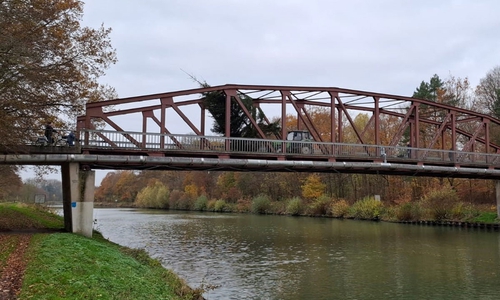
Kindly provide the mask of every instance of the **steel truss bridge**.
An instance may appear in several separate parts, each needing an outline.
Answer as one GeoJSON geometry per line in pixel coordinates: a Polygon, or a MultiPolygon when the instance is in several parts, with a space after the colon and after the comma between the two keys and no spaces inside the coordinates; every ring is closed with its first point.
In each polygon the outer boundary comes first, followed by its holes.
{"type": "Polygon", "coordinates": [[[86,114],[77,118],[77,134],[79,141],[75,147],[64,147],[27,145],[0,149],[0,164],[60,165],[62,170],[65,225],[67,230],[91,236],[94,184],[94,169],[169,170],[220,170],[274,172],[325,172],[496,179],[497,211],[500,215],[500,124],[500,120],[472,111],[444,104],[408,97],[330,87],[303,87],[244,85],[226,85],[87,103],[86,114]],[[215,97],[223,106],[224,133],[221,137],[206,134],[211,120],[208,116],[207,97],[215,97]],[[232,136],[235,116],[243,118],[247,126],[256,132],[256,138],[248,139],[232,136]],[[307,130],[313,137],[312,141],[286,141],[287,129],[307,130]],[[274,125],[281,129],[271,135],[264,132],[262,127],[274,125]],[[362,112],[367,119],[364,123],[355,121],[362,112]],[[293,119],[294,125],[286,122],[293,119]]]}
{"type": "Polygon", "coordinates": [[[500,120],[472,111],[439,103],[409,97],[330,87],[304,87],[245,85],[229,84],[225,85],[111,100],[86,104],[86,115],[78,118],[82,154],[121,157],[116,163],[102,160],[88,164],[93,168],[118,169],[218,169],[223,170],[337,172],[466,177],[479,178],[498,178],[500,146],[494,137],[500,135],[500,120]],[[224,136],[210,136],[207,132],[209,122],[206,95],[217,95],[225,108],[224,121],[226,125],[224,136]],[[287,128],[309,131],[314,139],[308,153],[287,153],[285,142],[287,128]],[[230,136],[234,111],[240,111],[257,134],[257,139],[251,140],[230,136]],[[273,136],[265,135],[261,125],[269,125],[278,119],[280,131],[273,136]],[[362,127],[354,121],[361,112],[369,118],[362,127]],[[294,115],[296,124],[286,124],[287,115],[294,115]],[[250,110],[244,101],[249,99],[253,102],[250,110]],[[180,126],[189,134],[178,134],[180,126]],[[96,130],[97,125],[103,126],[108,130],[96,130]],[[319,119],[318,113],[328,117],[319,119]],[[131,126],[133,117],[137,121],[131,126]]]}
{"type": "Polygon", "coordinates": [[[52,147],[29,147],[17,153],[5,153],[2,163],[37,164],[60,164],[62,160],[75,161],[91,169],[121,169],[158,170],[179,169],[202,170],[338,172],[358,173],[463,177],[500,179],[500,145],[493,142],[500,133],[500,120],[472,111],[439,103],[409,97],[329,87],[254,86],[230,84],[211,87],[95,102],[86,104],[86,114],[77,119],[77,130],[80,142],[75,148],[52,147]],[[225,136],[212,136],[206,134],[209,121],[205,98],[208,94],[218,95],[225,108],[225,136]],[[257,139],[231,137],[233,111],[240,111],[257,134],[257,139]],[[309,131],[315,141],[307,143],[308,151],[298,153],[286,149],[301,142],[285,141],[287,127],[309,131]],[[271,136],[265,134],[261,127],[272,123],[271,118],[278,120],[280,131],[271,136]],[[354,121],[361,112],[369,118],[362,127],[354,121]],[[287,115],[294,115],[295,124],[286,124],[287,115]],[[251,98],[253,112],[243,103],[251,98]],[[177,134],[183,130],[190,134],[177,134]],[[319,118],[318,113],[328,117],[319,118]]]}

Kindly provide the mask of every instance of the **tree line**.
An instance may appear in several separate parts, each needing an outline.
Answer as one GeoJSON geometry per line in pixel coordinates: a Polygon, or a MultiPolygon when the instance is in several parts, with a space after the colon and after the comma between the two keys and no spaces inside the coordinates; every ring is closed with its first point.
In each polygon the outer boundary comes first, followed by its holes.
{"type": "Polygon", "coordinates": [[[381,200],[388,204],[394,204],[417,201],[430,192],[448,187],[456,191],[458,198],[469,203],[495,205],[495,188],[493,180],[465,179],[454,179],[452,183],[441,178],[393,176],[385,175],[325,173],[265,172],[244,172],[182,171],[118,171],[108,173],[95,192],[95,201],[107,203],[127,203],[147,207],[148,205],[141,196],[147,191],[156,190],[161,195],[154,206],[181,209],[190,209],[197,198],[204,195],[208,199],[221,199],[228,203],[238,203],[238,201],[248,201],[261,195],[268,197],[273,201],[282,201],[298,196],[306,202],[312,202],[318,198],[324,196],[339,199],[344,199],[350,203],[368,196],[380,195],[381,200]]]}

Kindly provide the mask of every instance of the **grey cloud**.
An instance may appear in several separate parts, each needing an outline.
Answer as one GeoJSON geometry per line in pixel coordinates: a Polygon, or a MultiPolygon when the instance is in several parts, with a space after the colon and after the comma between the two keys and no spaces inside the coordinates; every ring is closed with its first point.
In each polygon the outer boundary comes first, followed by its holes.
{"type": "Polygon", "coordinates": [[[497,37],[500,22],[495,13],[500,10],[500,2],[494,1],[367,1],[140,1],[121,1],[118,6],[115,1],[87,0],[85,23],[91,25],[102,23],[113,28],[112,38],[120,61],[104,80],[115,86],[122,97],[145,93],[152,93],[197,87],[182,70],[207,80],[210,84],[243,83],[291,85],[327,85],[410,95],[421,80],[428,80],[434,73],[446,78],[450,74],[462,77],[469,76],[474,83],[491,68],[499,63],[498,51],[500,46],[497,37]]]}

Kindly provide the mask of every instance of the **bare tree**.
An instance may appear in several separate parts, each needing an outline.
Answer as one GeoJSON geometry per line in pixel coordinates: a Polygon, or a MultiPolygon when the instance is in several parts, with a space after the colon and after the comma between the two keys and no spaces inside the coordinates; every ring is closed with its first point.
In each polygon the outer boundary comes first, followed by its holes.
{"type": "Polygon", "coordinates": [[[493,116],[500,119],[500,66],[496,66],[487,73],[485,77],[481,79],[479,84],[476,88],[475,92],[476,98],[476,105],[477,109],[483,113],[493,116]]]}

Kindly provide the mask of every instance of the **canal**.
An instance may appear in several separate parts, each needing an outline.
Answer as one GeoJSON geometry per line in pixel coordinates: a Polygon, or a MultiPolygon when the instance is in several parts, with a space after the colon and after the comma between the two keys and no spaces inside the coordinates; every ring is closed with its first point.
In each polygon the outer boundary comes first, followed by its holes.
{"type": "Polygon", "coordinates": [[[144,249],[154,258],[183,278],[192,287],[216,287],[203,295],[207,299],[436,299],[500,299],[500,232],[495,230],[448,227],[439,227],[337,219],[241,214],[220,214],[129,209],[94,209],[95,226],[107,239],[124,246],[144,249]]]}

